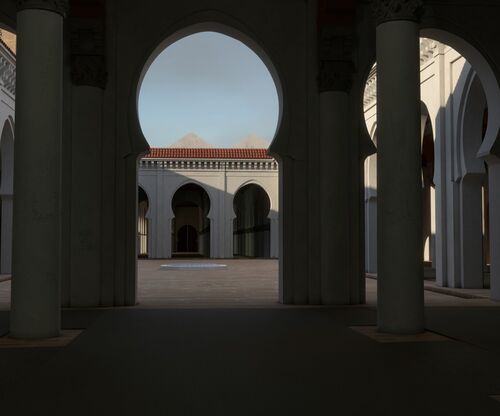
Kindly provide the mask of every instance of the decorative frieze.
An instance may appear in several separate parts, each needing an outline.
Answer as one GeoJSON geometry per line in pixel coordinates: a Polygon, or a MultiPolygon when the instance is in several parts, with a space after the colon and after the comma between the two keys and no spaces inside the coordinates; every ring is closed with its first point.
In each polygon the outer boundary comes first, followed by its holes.
{"type": "Polygon", "coordinates": [[[363,102],[365,111],[369,107],[376,102],[376,98],[377,90],[376,86],[377,84],[377,80],[376,65],[374,65],[370,71],[365,87],[364,96],[363,102]]]}
{"type": "MultiPolygon", "coordinates": [[[[363,102],[365,110],[376,102],[376,96],[377,92],[376,87],[377,82],[376,65],[374,65],[369,74],[367,79],[364,93],[364,97],[363,102]]],[[[437,50],[439,43],[431,39],[425,38],[420,38],[420,68],[424,67],[429,61],[433,59],[437,50]]]]}
{"type": "Polygon", "coordinates": [[[16,89],[16,72],[15,61],[11,54],[7,51],[3,45],[0,45],[0,86],[6,90],[13,95],[15,95],[16,89]]]}
{"type": "Polygon", "coordinates": [[[377,24],[378,25],[389,21],[400,20],[419,21],[422,10],[423,2],[422,0],[372,0],[371,5],[377,24]]]}
{"type": "Polygon", "coordinates": [[[69,0],[17,0],[17,10],[34,9],[39,9],[52,11],[60,14],[65,17],[69,7],[69,0]]]}
{"type": "Polygon", "coordinates": [[[433,58],[438,45],[438,44],[439,43],[434,40],[426,38],[420,38],[420,64],[421,66],[425,64],[425,63],[433,58]]]}
{"type": "Polygon", "coordinates": [[[71,75],[72,81],[75,85],[84,86],[91,86],[104,89],[107,81],[107,75],[105,59],[105,47],[104,24],[101,19],[87,18],[75,18],[71,17],[69,21],[71,37],[71,75]]]}
{"type": "Polygon", "coordinates": [[[214,171],[235,170],[243,170],[276,171],[278,170],[278,163],[274,160],[233,160],[225,161],[221,160],[173,159],[141,159],[139,166],[142,169],[157,169],[180,170],[210,170],[214,171]]]}

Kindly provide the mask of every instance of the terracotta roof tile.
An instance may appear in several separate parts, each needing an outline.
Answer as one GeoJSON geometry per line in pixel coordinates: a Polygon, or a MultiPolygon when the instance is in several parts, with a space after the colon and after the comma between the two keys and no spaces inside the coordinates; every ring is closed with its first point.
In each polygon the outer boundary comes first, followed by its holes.
{"type": "Polygon", "coordinates": [[[267,154],[267,149],[241,148],[151,148],[149,153],[143,158],[160,159],[272,159],[272,157],[267,154]]]}

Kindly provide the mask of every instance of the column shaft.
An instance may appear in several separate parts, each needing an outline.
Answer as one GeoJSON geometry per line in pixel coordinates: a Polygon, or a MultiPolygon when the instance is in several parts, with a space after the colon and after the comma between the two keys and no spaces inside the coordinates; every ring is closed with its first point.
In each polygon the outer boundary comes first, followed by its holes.
{"type": "Polygon", "coordinates": [[[1,200],[1,246],[0,273],[6,274],[10,274],[12,270],[12,234],[13,200],[13,195],[2,195],[1,200]]]}
{"type": "Polygon", "coordinates": [[[460,279],[460,286],[463,288],[483,288],[483,265],[482,222],[482,186],[483,175],[476,175],[470,174],[461,179],[460,186],[460,212],[459,216],[460,224],[460,252],[459,256],[461,261],[460,270],[461,274],[460,279]]]}
{"type": "Polygon", "coordinates": [[[350,193],[349,182],[346,178],[350,172],[349,167],[350,108],[349,93],[342,91],[328,91],[320,94],[320,130],[321,168],[320,172],[321,240],[320,244],[321,256],[321,303],[326,304],[348,304],[350,300],[349,285],[350,268],[349,235],[350,218],[349,211],[350,193]]]}
{"type": "Polygon", "coordinates": [[[62,16],[51,11],[26,9],[19,12],[17,17],[18,41],[17,69],[15,173],[14,177],[13,264],[11,325],[11,336],[29,338],[59,336],[60,328],[60,174],[61,162],[63,22],[62,16]]]}
{"type": "Polygon", "coordinates": [[[377,76],[378,160],[378,207],[377,216],[378,248],[378,326],[380,331],[394,333],[417,333],[423,331],[423,294],[422,233],[420,107],[419,54],[419,25],[413,21],[398,20],[382,23],[377,28],[377,76]]]}

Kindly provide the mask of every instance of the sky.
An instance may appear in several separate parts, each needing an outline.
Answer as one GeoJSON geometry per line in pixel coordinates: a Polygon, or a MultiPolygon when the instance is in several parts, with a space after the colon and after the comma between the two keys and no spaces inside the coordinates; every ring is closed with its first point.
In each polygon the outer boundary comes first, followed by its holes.
{"type": "Polygon", "coordinates": [[[181,39],[163,50],[149,68],[144,78],[139,94],[139,118],[144,135],[152,147],[163,147],[168,146],[192,131],[216,147],[230,147],[253,132],[269,142],[273,139],[277,127],[279,108],[278,97],[276,87],[267,68],[257,55],[244,44],[233,38],[214,32],[201,32],[181,39]]]}

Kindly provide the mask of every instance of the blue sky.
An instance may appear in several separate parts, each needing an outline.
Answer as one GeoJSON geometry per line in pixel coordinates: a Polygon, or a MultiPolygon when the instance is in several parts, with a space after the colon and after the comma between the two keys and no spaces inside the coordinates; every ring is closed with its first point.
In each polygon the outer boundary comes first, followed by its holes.
{"type": "Polygon", "coordinates": [[[188,133],[194,132],[216,147],[230,147],[251,133],[254,133],[270,142],[273,138],[277,124],[279,108],[277,92],[274,82],[265,65],[255,53],[236,39],[215,32],[202,32],[184,38],[167,47],[151,65],[144,78],[139,95],[139,117],[142,129],[150,145],[154,147],[166,147],[188,133]]]}

